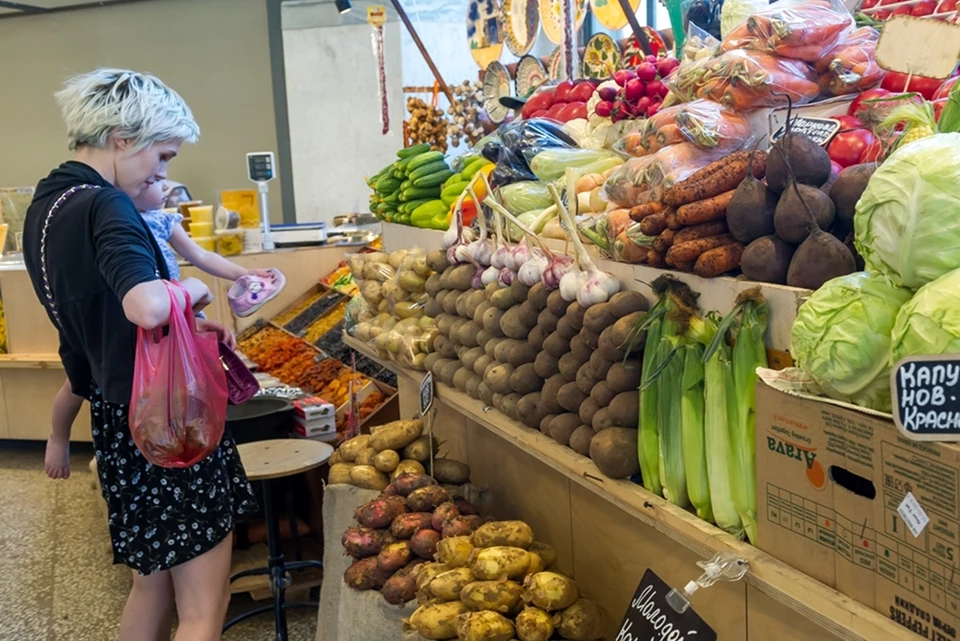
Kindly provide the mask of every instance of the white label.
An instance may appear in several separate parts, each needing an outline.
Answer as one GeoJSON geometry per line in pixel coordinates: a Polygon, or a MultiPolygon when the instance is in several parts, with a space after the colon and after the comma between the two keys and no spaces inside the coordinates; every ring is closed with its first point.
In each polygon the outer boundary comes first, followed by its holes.
{"type": "Polygon", "coordinates": [[[919,503],[915,498],[911,492],[908,492],[904,499],[898,507],[898,512],[905,523],[915,538],[918,537],[929,522],[929,518],[919,503]]]}

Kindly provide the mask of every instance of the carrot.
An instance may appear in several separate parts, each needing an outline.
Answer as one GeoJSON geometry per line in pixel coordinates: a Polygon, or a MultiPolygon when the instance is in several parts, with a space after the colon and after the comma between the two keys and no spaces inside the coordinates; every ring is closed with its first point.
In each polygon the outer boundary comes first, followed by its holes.
{"type": "Polygon", "coordinates": [[[695,261],[690,261],[692,262],[687,262],[679,263],[673,266],[678,270],[682,272],[693,273],[695,265],[695,261]]]}
{"type": "Polygon", "coordinates": [[[727,206],[732,199],[735,188],[713,197],[684,205],[677,209],[677,217],[680,223],[687,225],[692,225],[724,219],[727,206]]]}
{"type": "Polygon", "coordinates": [[[659,252],[653,249],[648,250],[647,263],[648,264],[654,267],[664,267],[664,256],[659,252]]]}
{"type": "Polygon", "coordinates": [[[694,267],[694,272],[699,276],[706,278],[715,277],[739,267],[742,254],[744,250],[743,244],[737,242],[707,250],[702,253],[697,260],[694,267]]]}
{"type": "Polygon", "coordinates": [[[688,242],[694,240],[715,236],[727,233],[728,229],[725,221],[715,221],[687,227],[677,232],[674,237],[674,244],[678,244],[688,242]]]}
{"type": "Polygon", "coordinates": [[[671,145],[680,143],[687,140],[683,135],[679,126],[675,122],[661,128],[656,134],[656,143],[658,149],[671,145]]]}
{"type": "Polygon", "coordinates": [[[673,242],[675,231],[667,229],[657,236],[653,243],[653,248],[657,251],[665,254],[671,246],[673,242]]]}
{"type": "Polygon", "coordinates": [[[674,208],[667,208],[664,213],[667,223],[669,230],[677,231],[683,228],[683,225],[678,221],[676,211],[674,208]]]}
{"type": "Polygon", "coordinates": [[[657,236],[667,228],[666,218],[664,214],[660,213],[656,213],[646,217],[640,221],[640,229],[643,234],[649,236],[657,236]]]}
{"type": "MultiPolygon", "coordinates": [[[[746,175],[751,152],[744,151],[731,154],[706,166],[664,192],[663,200],[666,205],[674,207],[710,198],[736,188],[746,175]]],[[[766,153],[758,151],[755,156],[754,165],[754,174],[758,179],[763,177],[766,164],[766,153]]]]}
{"type": "Polygon", "coordinates": [[[724,234],[718,236],[703,238],[678,244],[675,242],[667,253],[675,264],[697,260],[700,255],[709,250],[736,242],[734,238],[728,234],[724,234]]]}
{"type": "Polygon", "coordinates": [[[615,259],[621,261],[637,264],[647,262],[649,247],[637,244],[629,235],[627,231],[622,231],[616,238],[613,246],[615,259]]]}
{"type": "Polygon", "coordinates": [[[654,201],[637,205],[630,209],[629,217],[638,222],[649,216],[660,213],[665,209],[662,203],[658,201],[654,201]]]}

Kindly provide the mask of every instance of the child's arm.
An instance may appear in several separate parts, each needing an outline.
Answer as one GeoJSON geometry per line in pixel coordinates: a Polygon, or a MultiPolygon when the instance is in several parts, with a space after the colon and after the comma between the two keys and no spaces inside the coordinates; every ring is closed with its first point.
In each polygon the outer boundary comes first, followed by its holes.
{"type": "Polygon", "coordinates": [[[65,380],[64,384],[58,391],[54,399],[52,415],[52,437],[59,440],[69,441],[72,425],[79,413],[84,399],[73,394],[71,385],[69,380],[65,380]]]}
{"type": "Polygon", "coordinates": [[[181,225],[175,225],[169,242],[174,251],[202,271],[213,276],[227,280],[234,281],[245,275],[261,274],[262,270],[249,270],[242,267],[213,252],[205,250],[192,240],[181,225]]]}

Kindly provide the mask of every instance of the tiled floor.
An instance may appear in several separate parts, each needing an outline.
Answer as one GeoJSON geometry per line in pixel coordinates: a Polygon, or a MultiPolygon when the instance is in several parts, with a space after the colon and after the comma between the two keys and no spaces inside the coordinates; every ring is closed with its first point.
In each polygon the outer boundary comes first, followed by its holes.
{"type": "MultiPolygon", "coordinates": [[[[130,582],[129,569],[112,565],[107,530],[98,503],[101,499],[91,486],[92,477],[88,467],[92,454],[90,448],[74,447],[71,479],[57,482],[47,479],[42,469],[43,451],[41,444],[24,444],[0,441],[0,641],[112,641],[116,638],[119,619],[130,582]]],[[[272,617],[265,615],[239,625],[223,636],[224,641],[266,641],[273,638],[272,617]]],[[[315,611],[293,610],[288,614],[290,641],[313,641],[317,616],[315,611]]],[[[249,610],[254,602],[244,595],[234,597],[230,610],[231,615],[249,610]]]]}

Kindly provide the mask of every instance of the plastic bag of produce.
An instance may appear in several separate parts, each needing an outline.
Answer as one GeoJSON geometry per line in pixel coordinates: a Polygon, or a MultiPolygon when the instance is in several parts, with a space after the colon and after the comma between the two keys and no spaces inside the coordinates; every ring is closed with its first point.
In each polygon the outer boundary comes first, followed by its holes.
{"type": "Polygon", "coordinates": [[[840,0],[781,0],[755,13],[728,33],[721,45],[723,52],[743,49],[771,54],[784,58],[813,62],[819,60],[845,36],[854,26],[853,18],[840,0]]]}
{"type": "Polygon", "coordinates": [[[900,309],[912,296],[908,289],[893,286],[882,276],[867,272],[858,272],[827,281],[800,307],[791,332],[791,353],[797,363],[820,387],[823,393],[830,397],[880,411],[890,411],[889,361],[891,332],[900,309]]]}
{"type": "Polygon", "coordinates": [[[920,288],[913,298],[903,305],[897,317],[892,333],[891,340],[890,363],[895,364],[905,357],[919,355],[952,354],[960,352],[960,270],[954,270],[920,288]]]}
{"type": "Polygon", "coordinates": [[[726,151],[718,150],[704,150],[689,142],[685,142],[663,148],[651,156],[651,161],[645,169],[645,180],[651,185],[658,185],[666,188],[683,180],[705,166],[725,155],[726,151]]]}
{"type": "Polygon", "coordinates": [[[697,100],[685,105],[675,118],[676,125],[683,139],[696,145],[702,149],[721,151],[729,153],[750,145],[754,138],[750,125],[742,115],[726,109],[717,103],[707,100],[697,100]]]}
{"type": "Polygon", "coordinates": [[[872,175],[866,189],[857,204],[854,217],[855,247],[864,259],[867,270],[884,274],[896,284],[915,290],[960,266],[960,153],[960,132],[935,135],[912,142],[896,150],[872,175]]]}
{"type": "Polygon", "coordinates": [[[537,176],[531,170],[529,163],[538,154],[547,149],[558,148],[572,148],[576,146],[574,141],[563,129],[562,124],[548,119],[534,118],[502,127],[499,133],[500,137],[499,143],[491,142],[484,147],[482,155],[498,164],[491,175],[491,183],[496,187],[523,180],[536,180],[537,176]]]}
{"type": "Polygon", "coordinates": [[[820,76],[819,83],[824,95],[838,96],[858,93],[878,85],[883,79],[885,72],[880,68],[875,59],[876,46],[879,38],[879,31],[870,27],[863,27],[848,34],[816,63],[815,67],[820,76]]]}
{"type": "Polygon", "coordinates": [[[614,145],[614,150],[628,157],[639,157],[653,153],[666,146],[684,141],[676,124],[676,117],[687,105],[679,105],[673,107],[662,109],[646,120],[642,129],[636,132],[628,133],[614,145]]]}
{"type": "Polygon", "coordinates": [[[592,168],[599,163],[605,162],[614,164],[619,161],[616,155],[611,151],[568,148],[556,148],[542,151],[534,156],[530,161],[530,168],[540,181],[549,182],[563,177],[567,168],[571,167],[575,168],[588,166],[592,168]]]}
{"type": "Polygon", "coordinates": [[[520,181],[501,187],[498,191],[501,204],[511,213],[518,216],[526,212],[545,209],[553,204],[553,200],[545,183],[534,181],[520,181]]]}
{"type": "Polygon", "coordinates": [[[602,197],[618,207],[629,208],[650,200],[649,186],[645,180],[645,170],[653,161],[653,155],[629,159],[605,180],[602,197]]]}
{"type": "Polygon", "coordinates": [[[649,254],[653,247],[656,237],[643,234],[638,223],[632,223],[617,235],[610,248],[610,252],[614,260],[624,262],[637,264],[647,262],[649,254]]]}

